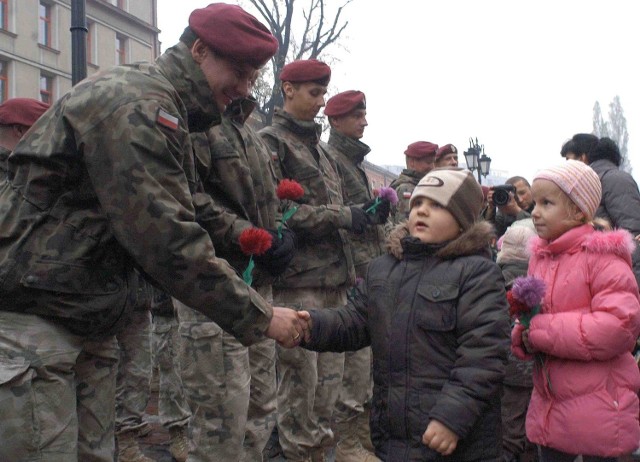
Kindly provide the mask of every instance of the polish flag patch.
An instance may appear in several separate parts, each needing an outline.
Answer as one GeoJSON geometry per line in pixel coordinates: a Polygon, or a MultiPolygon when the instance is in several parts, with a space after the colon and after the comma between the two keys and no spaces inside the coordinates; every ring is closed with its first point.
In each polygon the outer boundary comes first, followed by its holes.
{"type": "Polygon", "coordinates": [[[406,199],[410,199],[412,194],[411,192],[403,192],[403,198],[406,199]]]}
{"type": "Polygon", "coordinates": [[[177,130],[179,125],[178,122],[178,118],[172,115],[160,108],[158,111],[156,118],[156,123],[161,125],[172,130],[177,130]]]}

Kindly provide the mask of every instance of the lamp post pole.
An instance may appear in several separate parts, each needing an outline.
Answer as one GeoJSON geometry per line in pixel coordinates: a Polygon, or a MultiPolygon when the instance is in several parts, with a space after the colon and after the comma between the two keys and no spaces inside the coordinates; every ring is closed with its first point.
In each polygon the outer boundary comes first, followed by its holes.
{"type": "Polygon", "coordinates": [[[478,184],[482,184],[481,180],[482,176],[486,177],[489,173],[490,169],[491,158],[484,153],[484,145],[479,145],[477,137],[474,142],[473,138],[469,138],[470,145],[468,150],[464,152],[465,159],[467,164],[467,168],[471,171],[477,171],[478,184]]]}

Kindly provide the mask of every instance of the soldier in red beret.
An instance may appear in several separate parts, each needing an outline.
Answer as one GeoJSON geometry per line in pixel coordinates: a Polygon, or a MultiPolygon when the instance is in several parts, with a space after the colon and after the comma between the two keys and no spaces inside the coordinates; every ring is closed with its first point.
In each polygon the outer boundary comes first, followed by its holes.
{"type": "Polygon", "coordinates": [[[435,158],[435,168],[446,167],[458,167],[458,152],[456,147],[452,144],[446,144],[446,145],[439,147],[436,153],[435,158]]]}
{"type": "Polygon", "coordinates": [[[414,189],[420,180],[425,175],[435,167],[435,159],[438,145],[427,141],[418,141],[408,145],[405,151],[406,161],[406,167],[401,173],[389,186],[395,189],[398,196],[398,203],[392,210],[391,222],[395,225],[407,219],[410,209],[409,204],[409,200],[414,189]]]}
{"type": "Polygon", "coordinates": [[[0,181],[6,177],[7,171],[7,158],[18,142],[24,134],[49,107],[49,105],[38,100],[27,98],[13,98],[6,101],[0,105],[0,181]]]}
{"type": "MultiPolygon", "coordinates": [[[[317,60],[300,60],[286,65],[280,75],[284,103],[283,108],[276,108],[272,125],[260,131],[271,151],[277,176],[294,180],[301,184],[305,192],[296,212],[286,223],[297,235],[297,251],[289,267],[273,284],[274,304],[304,308],[326,309],[346,304],[346,292],[355,280],[349,241],[345,231],[350,230],[361,234],[376,223],[364,210],[363,205],[346,205],[337,165],[330,152],[330,147],[320,140],[321,127],[314,119],[325,104],[324,98],[331,73],[329,66],[317,60]]],[[[344,356],[327,353],[312,354],[298,348],[291,350],[278,349],[278,431],[281,445],[286,459],[291,461],[324,460],[325,445],[334,438],[331,428],[332,414],[342,381],[344,356]]]]}
{"type": "MultiPolygon", "coordinates": [[[[115,388],[120,352],[114,335],[130,323],[130,314],[138,303],[138,270],[162,290],[211,319],[246,346],[271,338],[290,348],[310,333],[304,314],[273,305],[243,281],[227,262],[217,257],[211,238],[198,221],[219,211],[199,193],[190,132],[201,132],[221,121],[221,113],[232,100],[248,95],[259,68],[276,53],[277,41],[265,26],[238,6],[216,3],[194,11],[179,43],[165,51],[155,62],[108,68],[78,83],[41,116],[15,147],[8,160],[9,181],[0,182],[0,230],[0,272],[3,276],[0,300],[0,407],[0,460],[115,460],[115,388]]],[[[207,326],[191,326],[200,335],[215,335],[207,326]]]]}

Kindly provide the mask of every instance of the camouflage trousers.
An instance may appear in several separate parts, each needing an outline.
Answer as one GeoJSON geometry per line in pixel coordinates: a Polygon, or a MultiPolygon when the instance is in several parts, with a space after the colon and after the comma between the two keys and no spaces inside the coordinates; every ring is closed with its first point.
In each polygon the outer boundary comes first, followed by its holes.
{"type": "Polygon", "coordinates": [[[38,316],[0,311],[0,409],[0,461],[44,460],[48,462],[113,461],[115,456],[114,423],[116,375],[119,352],[114,336],[94,341],[70,333],[64,328],[38,316]]]}
{"type": "Polygon", "coordinates": [[[159,384],[158,409],[159,422],[166,428],[186,426],[191,415],[183,387],[178,358],[179,347],[178,324],[176,317],[172,315],[168,316],[154,313],[152,325],[152,362],[157,368],[159,384]]]}
{"type": "MultiPolygon", "coordinates": [[[[180,357],[183,384],[192,414],[189,424],[190,449],[189,462],[214,461],[261,461],[263,449],[275,424],[276,415],[275,341],[267,339],[247,348],[205,316],[176,301],[181,342],[180,357]]],[[[258,287],[258,292],[268,301],[271,297],[270,289],[266,292],[258,287]]]]}
{"type": "Polygon", "coordinates": [[[334,411],[334,421],[337,425],[351,421],[364,412],[364,406],[371,401],[373,384],[371,363],[372,359],[371,354],[371,348],[367,347],[357,351],[351,351],[345,352],[344,369],[342,384],[334,411]]]}
{"type": "MultiPolygon", "coordinates": [[[[287,349],[277,346],[278,386],[278,430],[280,442],[287,460],[296,461],[308,458],[313,449],[331,446],[334,442],[331,427],[332,414],[342,383],[344,363],[344,353],[318,353],[299,348],[287,349]]],[[[298,310],[339,308],[346,304],[346,287],[333,289],[300,289],[274,290],[274,306],[288,306],[298,310]]]]}
{"type": "Polygon", "coordinates": [[[144,419],[145,410],[150,399],[150,387],[152,374],[150,329],[151,323],[151,315],[148,309],[143,309],[130,312],[128,321],[124,327],[116,336],[120,350],[120,361],[118,369],[116,391],[116,435],[134,431],[137,435],[146,435],[150,430],[148,424],[144,419]]]}

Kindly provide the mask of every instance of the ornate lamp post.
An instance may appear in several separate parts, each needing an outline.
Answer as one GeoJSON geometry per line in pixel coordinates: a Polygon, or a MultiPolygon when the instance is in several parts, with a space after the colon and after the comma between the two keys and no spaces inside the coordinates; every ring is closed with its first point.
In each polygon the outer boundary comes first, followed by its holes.
{"type": "Polygon", "coordinates": [[[480,185],[482,176],[486,177],[490,171],[491,158],[484,153],[484,145],[479,145],[477,138],[474,140],[470,137],[470,145],[468,150],[464,152],[467,168],[471,171],[477,171],[477,177],[480,185]]]}

